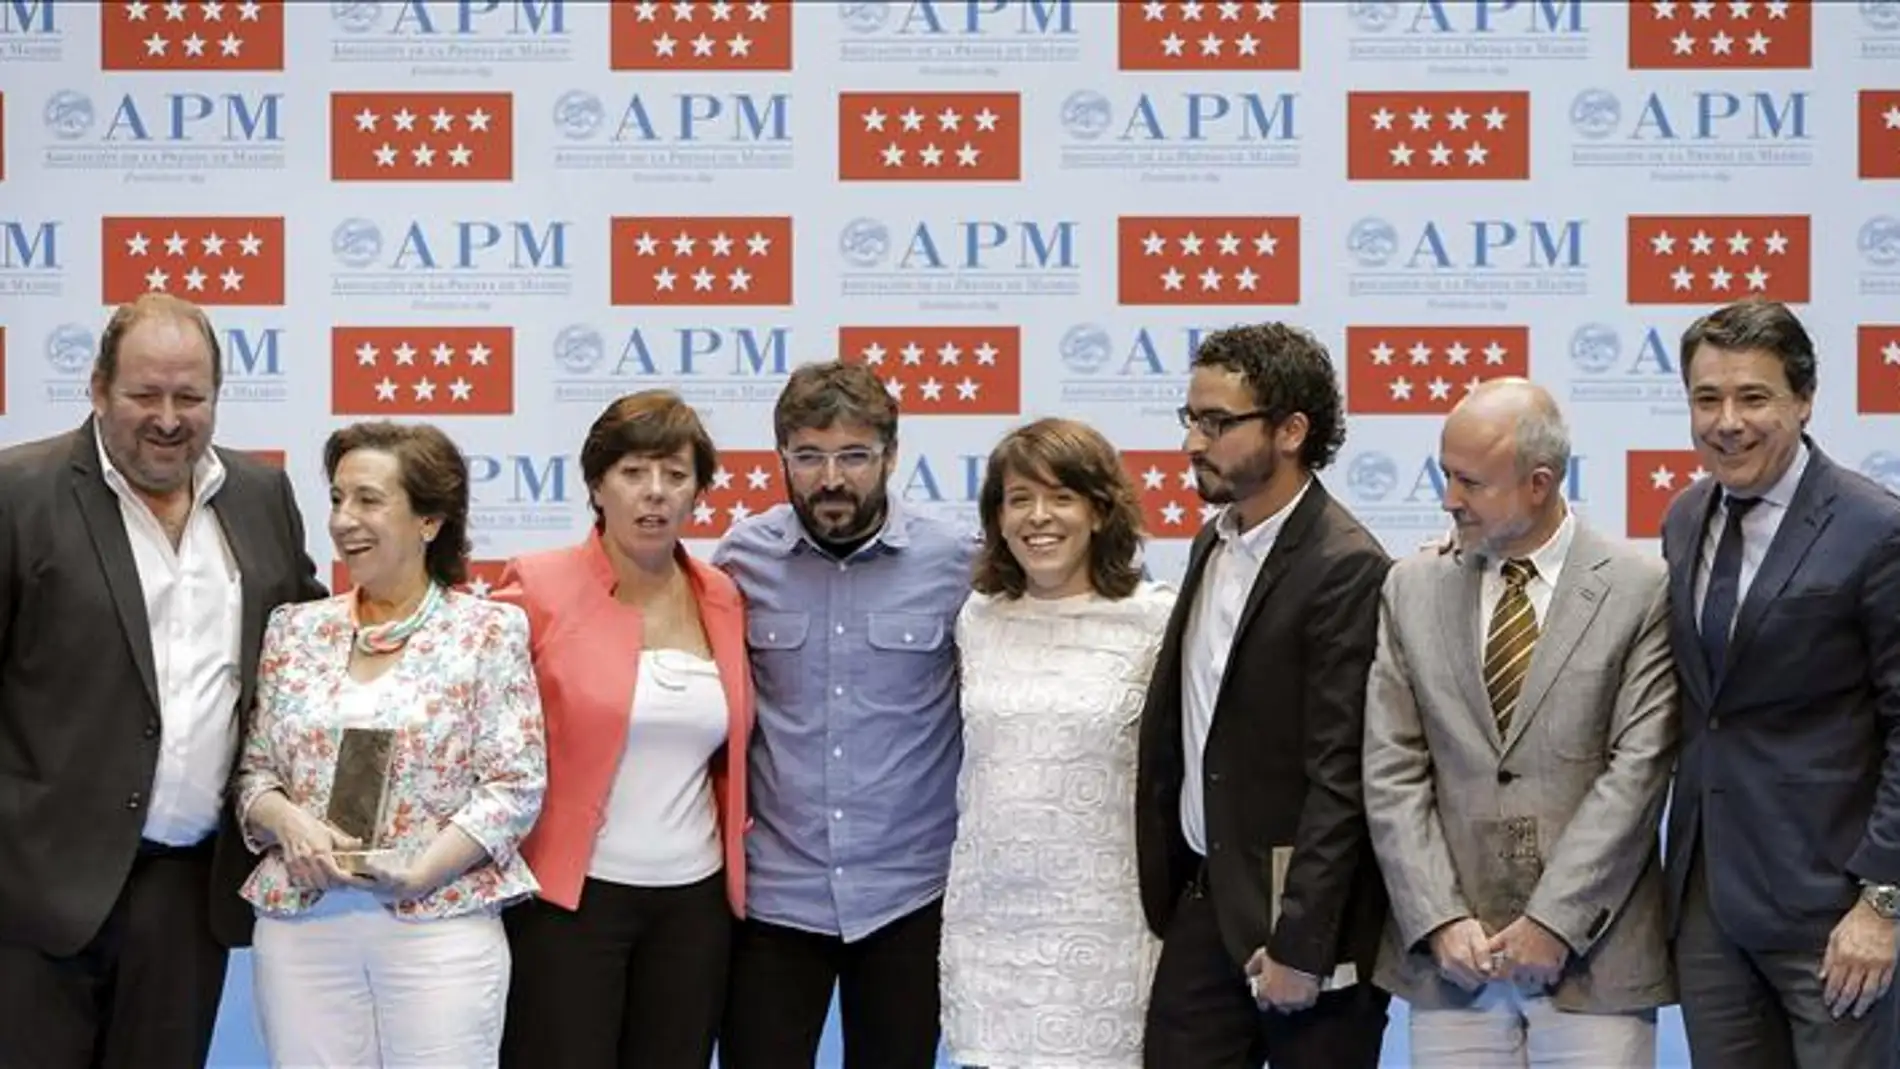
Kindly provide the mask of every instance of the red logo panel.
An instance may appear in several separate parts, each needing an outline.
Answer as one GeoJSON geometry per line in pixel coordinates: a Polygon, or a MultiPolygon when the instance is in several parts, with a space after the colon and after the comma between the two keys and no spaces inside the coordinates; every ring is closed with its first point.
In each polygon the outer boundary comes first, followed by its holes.
{"type": "Polygon", "coordinates": [[[840,358],[846,361],[865,364],[878,374],[904,414],[933,415],[1017,415],[1021,406],[1021,329],[1014,326],[842,326],[839,331],[840,358]]]}
{"type": "Polygon", "coordinates": [[[1021,98],[1017,92],[940,92],[930,93],[848,92],[839,94],[839,179],[845,181],[1015,181],[1021,177],[1021,98]]]}
{"type": "Polygon", "coordinates": [[[115,306],[150,292],[165,292],[200,305],[273,306],[285,303],[285,228],[282,216],[105,216],[101,221],[102,253],[102,302],[115,306]]]}
{"type": "Polygon", "coordinates": [[[281,71],[285,69],[284,9],[280,0],[224,0],[220,2],[169,0],[112,0],[99,3],[101,22],[101,69],[108,72],[166,71],[173,72],[201,71],[216,72],[281,71]]]}
{"type": "Polygon", "coordinates": [[[1529,328],[1524,326],[1349,326],[1346,331],[1347,411],[1362,414],[1446,414],[1479,382],[1496,377],[1529,377],[1529,328]]]}
{"type": "Polygon", "coordinates": [[[737,0],[692,3],[613,0],[609,22],[610,69],[617,71],[791,71],[793,0],[737,0]]]}
{"type": "Polygon", "coordinates": [[[690,539],[716,539],[723,536],[734,524],[786,501],[782,466],[778,454],[771,450],[736,450],[721,450],[714,478],[681,536],[690,539]]]}
{"type": "Polygon", "coordinates": [[[1201,501],[1187,454],[1180,450],[1123,450],[1122,457],[1125,469],[1134,483],[1140,498],[1145,536],[1156,539],[1182,539],[1194,537],[1205,523],[1218,513],[1219,508],[1201,501]]]}
{"type": "Polygon", "coordinates": [[[1900,414],[1900,324],[1862,324],[1857,331],[1858,371],[1857,410],[1863,414],[1900,414]]]}
{"type": "Polygon", "coordinates": [[[412,416],[505,415],[513,413],[513,328],[500,326],[338,326],[332,328],[332,412],[340,416],[412,416]]]}
{"type": "Polygon", "coordinates": [[[1240,305],[1297,304],[1300,299],[1300,234],[1298,216],[1123,216],[1118,219],[1118,302],[1124,305],[1240,305]]]}
{"type": "Polygon", "coordinates": [[[1633,69],[1798,69],[1811,66],[1812,36],[1812,4],[1807,0],[1629,0],[1629,66],[1633,69]]]}
{"type": "Polygon", "coordinates": [[[788,216],[636,216],[611,219],[611,300],[614,305],[734,306],[791,304],[793,289],[792,219],[788,216]]]}
{"type": "Polygon", "coordinates": [[[1692,483],[1706,475],[1694,450],[1673,449],[1669,450],[1629,450],[1626,455],[1626,536],[1634,540],[1660,537],[1664,517],[1675,497],[1692,483]]]}
{"type": "Polygon", "coordinates": [[[1530,178],[1530,93],[1521,91],[1413,92],[1348,92],[1348,176],[1350,180],[1522,180],[1530,178]]]}
{"type": "Polygon", "coordinates": [[[1629,216],[1628,225],[1627,300],[1633,304],[1723,304],[1751,296],[1791,303],[1806,303],[1810,297],[1810,221],[1808,216],[1713,215],[1705,216],[1629,216]]]}
{"type": "Polygon", "coordinates": [[[1172,2],[1121,0],[1118,5],[1118,68],[1133,71],[1298,71],[1301,60],[1301,3],[1297,0],[1252,0],[1248,2],[1172,2]]]}
{"type": "Polygon", "coordinates": [[[513,98],[508,92],[380,92],[333,92],[330,98],[331,178],[340,181],[507,181],[513,178],[513,98]]]}

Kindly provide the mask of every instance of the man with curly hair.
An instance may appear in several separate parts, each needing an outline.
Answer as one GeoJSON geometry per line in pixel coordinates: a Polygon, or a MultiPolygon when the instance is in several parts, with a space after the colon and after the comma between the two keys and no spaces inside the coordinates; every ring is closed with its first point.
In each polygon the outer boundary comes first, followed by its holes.
{"type": "Polygon", "coordinates": [[[1365,685],[1375,646],[1379,590],[1391,561],[1378,542],[1315,477],[1331,463],[1345,436],[1339,383],[1327,350],[1303,330],[1276,323],[1235,327],[1210,334],[1198,348],[1180,421],[1200,497],[1221,509],[1196,537],[1142,715],[1137,823],[1141,893],[1149,925],[1164,941],[1146,1024],[1144,1060],[1150,1067],[1246,1067],[1368,1069],[1378,1065],[1389,997],[1370,983],[1387,904],[1361,801],[1360,761],[1365,685]]]}

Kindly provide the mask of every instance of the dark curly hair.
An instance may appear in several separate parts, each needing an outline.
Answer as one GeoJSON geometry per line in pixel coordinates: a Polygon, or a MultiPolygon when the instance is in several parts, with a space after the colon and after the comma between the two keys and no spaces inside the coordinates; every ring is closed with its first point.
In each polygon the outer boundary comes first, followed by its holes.
{"type": "Polygon", "coordinates": [[[1305,415],[1309,428],[1301,449],[1300,462],[1307,471],[1320,471],[1330,464],[1347,437],[1338,375],[1326,348],[1310,333],[1282,322],[1232,326],[1204,336],[1194,358],[1192,366],[1225,369],[1242,375],[1249,384],[1256,406],[1267,414],[1269,425],[1277,427],[1296,412],[1305,415]]]}

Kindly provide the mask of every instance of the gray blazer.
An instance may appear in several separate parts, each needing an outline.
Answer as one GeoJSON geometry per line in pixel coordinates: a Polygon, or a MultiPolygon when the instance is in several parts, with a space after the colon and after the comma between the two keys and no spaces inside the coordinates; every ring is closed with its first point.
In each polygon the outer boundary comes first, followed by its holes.
{"type": "Polygon", "coordinates": [[[1378,645],[1368,684],[1363,784],[1373,844],[1393,905],[1375,980],[1419,1009],[1467,1006],[1473,997],[1438,975],[1427,936],[1446,923],[1471,915],[1493,932],[1525,914],[1568,942],[1573,955],[1551,998],[1563,1010],[1624,1013],[1673,1003],[1677,990],[1665,936],[1658,826],[1678,736],[1677,693],[1669,642],[1666,572],[1662,560],[1595,532],[1578,519],[1508,736],[1500,740],[1481,679],[1480,571],[1474,562],[1449,552],[1424,551],[1394,565],[1384,585],[1378,645]]]}

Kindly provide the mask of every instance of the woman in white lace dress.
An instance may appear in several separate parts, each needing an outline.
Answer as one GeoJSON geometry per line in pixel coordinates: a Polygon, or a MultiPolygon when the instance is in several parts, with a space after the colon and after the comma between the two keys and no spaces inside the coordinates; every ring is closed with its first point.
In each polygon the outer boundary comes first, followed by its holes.
{"type": "Polygon", "coordinates": [[[1051,419],[1028,424],[1003,439],[991,456],[979,500],[986,542],[974,589],[958,619],[965,754],[958,787],[959,823],[943,912],[941,975],[944,1034],[954,1063],[991,1069],[1136,1069],[1140,1066],[1145,1005],[1159,946],[1144,924],[1139,898],[1133,821],[1138,715],[1175,591],[1139,576],[1139,500],[1113,446],[1084,423],[1051,419]]]}

